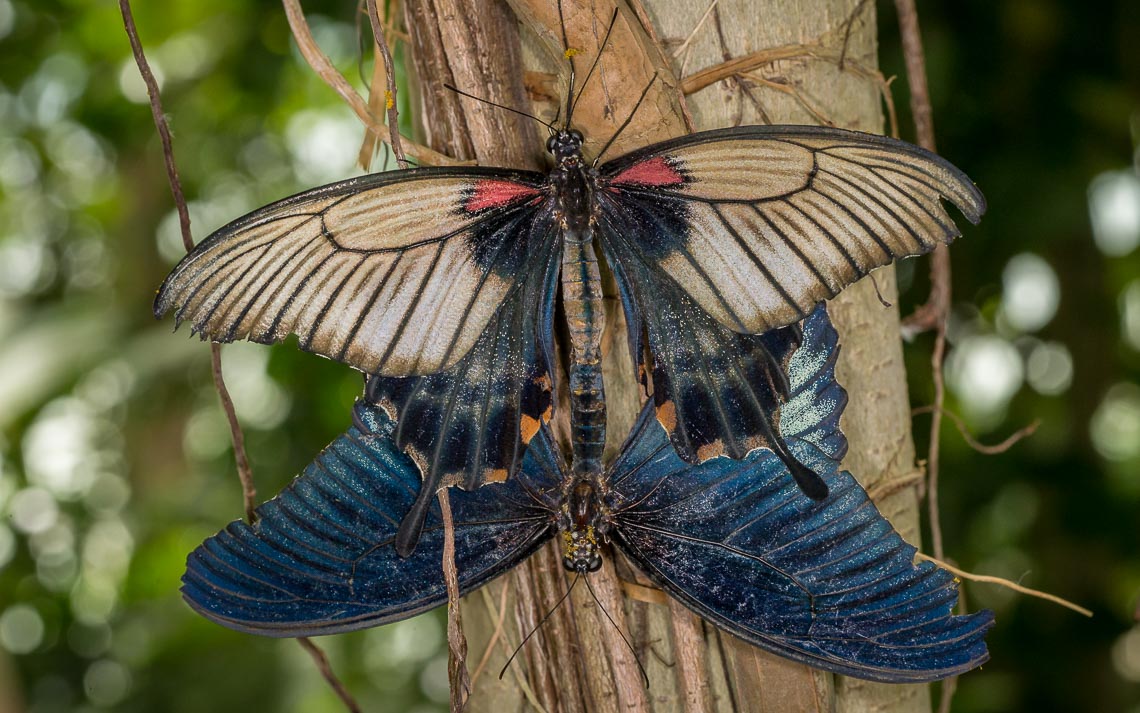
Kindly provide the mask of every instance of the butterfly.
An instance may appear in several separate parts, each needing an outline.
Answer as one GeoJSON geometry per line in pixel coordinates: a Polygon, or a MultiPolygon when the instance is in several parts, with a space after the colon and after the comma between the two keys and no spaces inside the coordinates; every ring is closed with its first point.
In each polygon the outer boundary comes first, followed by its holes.
{"type": "MultiPolygon", "coordinates": [[[[964,672],[988,660],[983,636],[994,620],[989,611],[953,616],[958,587],[951,575],[927,562],[913,563],[915,548],[901,540],[851,475],[838,467],[848,445],[838,425],[848,397],[834,379],[838,339],[822,305],[805,320],[797,347],[778,331],[766,337],[773,352],[793,351],[787,360],[788,398],[782,407],[781,436],[796,459],[822,476],[831,494],[824,502],[803,497],[790,477],[787,463],[768,448],[756,449],[739,460],[717,458],[695,466],[679,458],[648,402],[618,457],[598,477],[582,477],[569,468],[545,424],[528,447],[516,479],[452,496],[456,564],[461,592],[469,592],[518,564],[551,538],[562,537],[565,568],[585,577],[598,568],[605,541],[618,547],[666,592],[715,625],[766,650],[825,670],[877,681],[929,681],[964,672]]],[[[436,503],[429,511],[418,548],[406,557],[395,551],[398,523],[423,486],[416,464],[394,441],[396,425],[379,406],[358,400],[352,429],[335,440],[283,493],[259,507],[254,525],[237,521],[204,542],[188,558],[182,593],[189,605],[208,619],[236,630],[277,637],[320,635],[354,630],[407,618],[447,601],[440,565],[443,543],[442,520],[436,503]]]]}
{"type": "MultiPolygon", "coordinates": [[[[582,158],[582,134],[568,125],[573,106],[568,98],[566,129],[553,128],[547,146],[556,164],[548,174],[497,168],[416,168],[349,179],[286,198],[229,223],[200,243],[166,278],[154,303],[155,316],[171,311],[203,338],[275,343],[297,334],[301,348],[350,365],[369,375],[368,398],[398,420],[393,441],[413,458],[428,485],[405,519],[400,550],[411,552],[435,490],[453,484],[469,490],[516,475],[532,440],[552,418],[555,299],[560,292],[574,364],[597,363],[603,326],[596,244],[613,272],[626,316],[630,349],[645,393],[651,392],[657,418],[681,459],[694,464],[722,455],[738,460],[760,446],[775,450],[805,492],[818,499],[827,494],[822,479],[795,459],[779,436],[779,410],[787,395],[784,367],[757,335],[794,327],[818,304],[874,269],[899,258],[926,253],[961,234],[940,201],[945,198],[976,224],[986,207],[983,196],[963,172],[930,152],[895,139],[831,128],[804,126],[748,126],[702,132],[655,144],[601,164],[582,158]]],[[[581,369],[581,383],[570,387],[575,460],[598,466],[604,434],[604,398],[600,370],[581,369]]]]}

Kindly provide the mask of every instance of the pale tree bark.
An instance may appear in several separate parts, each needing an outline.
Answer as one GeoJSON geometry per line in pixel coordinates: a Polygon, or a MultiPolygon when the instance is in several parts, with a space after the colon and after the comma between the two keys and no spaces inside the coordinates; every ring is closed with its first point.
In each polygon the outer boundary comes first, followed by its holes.
{"type": "MultiPolygon", "coordinates": [[[[475,687],[467,709],[473,713],[504,713],[527,710],[584,712],[822,711],[907,713],[930,709],[928,687],[873,684],[827,674],[769,655],[713,628],[664,596],[622,559],[610,557],[593,582],[599,598],[622,630],[627,632],[652,681],[648,692],[624,643],[582,586],[554,613],[499,681],[497,676],[511,650],[564,593],[567,584],[555,543],[506,576],[466,599],[464,613],[475,687]]],[[[821,123],[878,132],[882,129],[873,3],[856,0],[722,0],[714,4],[668,0],[621,0],[615,29],[595,76],[585,88],[573,124],[588,136],[587,157],[592,156],[628,115],[641,91],[657,76],[629,127],[606,157],[686,132],[689,109],[695,130],[754,123],[821,123]],[[680,79],[735,58],[783,46],[779,61],[737,67],[737,73],[707,85],[682,101],[680,79]]],[[[540,168],[544,135],[527,119],[447,93],[444,84],[552,119],[567,86],[556,0],[404,0],[431,148],[487,164],[540,168]]],[[[918,542],[916,478],[897,309],[884,307],[868,279],[834,299],[830,308],[844,343],[838,376],[851,397],[842,425],[852,444],[846,463],[877,500],[880,508],[910,542],[918,542]]],[[[611,300],[606,378],[611,450],[625,438],[640,401],[615,300],[611,300]]],[[[565,25],[581,81],[616,8],[613,0],[564,0],[565,25]]],[[[892,269],[875,273],[879,293],[892,304],[896,293],[892,269]]]]}

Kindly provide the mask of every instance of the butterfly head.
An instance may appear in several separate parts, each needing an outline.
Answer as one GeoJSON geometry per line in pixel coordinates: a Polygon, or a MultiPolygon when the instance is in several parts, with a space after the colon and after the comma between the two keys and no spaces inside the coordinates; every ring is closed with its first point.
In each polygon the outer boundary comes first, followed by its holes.
{"type": "Polygon", "coordinates": [[[582,133],[574,129],[560,129],[551,135],[546,146],[548,152],[552,154],[559,166],[573,166],[579,164],[582,159],[582,147],[584,140],[582,133]]]}
{"type": "Polygon", "coordinates": [[[602,562],[598,540],[593,525],[583,530],[574,530],[563,533],[563,565],[566,570],[583,574],[595,572],[601,568],[602,562]]]}
{"type": "Polygon", "coordinates": [[[597,492],[591,482],[583,480],[576,483],[571,489],[562,513],[563,549],[563,566],[569,571],[584,574],[597,571],[602,564],[597,524],[599,520],[599,512],[597,492]]]}

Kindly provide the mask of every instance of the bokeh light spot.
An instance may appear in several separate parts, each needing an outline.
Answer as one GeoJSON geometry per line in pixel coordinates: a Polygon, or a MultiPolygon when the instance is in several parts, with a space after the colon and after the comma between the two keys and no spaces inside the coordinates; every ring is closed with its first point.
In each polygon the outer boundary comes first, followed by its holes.
{"type": "Polygon", "coordinates": [[[110,660],[101,660],[93,663],[88,668],[83,678],[85,692],[89,700],[98,706],[109,707],[121,701],[127,694],[130,688],[131,680],[128,670],[120,663],[110,660]]]}
{"type": "Polygon", "coordinates": [[[1022,385],[1024,372],[1021,356],[1011,343],[995,335],[978,335],[965,338],[949,355],[946,366],[946,376],[948,385],[962,401],[964,409],[968,414],[983,419],[991,418],[999,414],[1022,385]]]}
{"type": "Polygon", "coordinates": [[[97,429],[99,425],[96,416],[87,404],[75,398],[63,398],[53,402],[43,409],[33,423],[24,439],[24,462],[29,481],[44,488],[58,498],[72,500],[86,493],[95,479],[97,429]]]}
{"type": "Polygon", "coordinates": [[[1041,257],[1031,253],[1022,253],[1010,259],[1002,273],[1003,287],[1001,306],[1002,314],[1008,324],[1021,332],[1033,332],[1045,326],[1055,316],[1060,300],[1060,283],[1052,267],[1041,257]]]}
{"type": "Polygon", "coordinates": [[[359,172],[356,163],[361,137],[359,121],[346,109],[338,109],[322,111],[310,110],[298,112],[290,119],[286,129],[286,140],[298,179],[303,183],[318,184],[346,178],[359,172]]]}
{"type": "Polygon", "coordinates": [[[1140,625],[1126,632],[1117,639],[1112,648],[1111,656],[1114,668],[1119,675],[1126,680],[1135,683],[1140,683],[1140,625]]]}
{"type": "Polygon", "coordinates": [[[9,190],[27,187],[33,183],[39,178],[42,164],[39,155],[31,144],[21,139],[6,139],[0,143],[0,185],[9,190]]]}
{"type": "Polygon", "coordinates": [[[429,614],[388,625],[368,632],[364,652],[364,664],[369,671],[397,671],[421,665],[437,653],[443,644],[443,633],[439,622],[435,616],[429,614]]]}
{"type": "Polygon", "coordinates": [[[0,246],[0,297],[20,297],[36,291],[40,288],[55,274],[55,263],[44,240],[26,237],[16,237],[5,240],[0,246]]]}
{"type": "Polygon", "coordinates": [[[263,346],[246,342],[229,344],[222,354],[223,368],[239,418],[248,426],[261,429],[271,429],[281,424],[288,415],[291,403],[288,393],[267,374],[269,352],[263,346]]]}
{"type": "Polygon", "coordinates": [[[24,654],[32,652],[42,643],[45,630],[44,622],[37,610],[31,606],[24,604],[18,604],[8,608],[0,616],[0,644],[9,652],[15,654],[24,654]]]}
{"type": "Polygon", "coordinates": [[[1107,256],[1122,256],[1132,251],[1140,241],[1140,178],[1130,170],[1101,173],[1092,180],[1089,190],[1089,207],[1094,239],[1098,248],[1107,256]]]}
{"type": "Polygon", "coordinates": [[[1035,346],[1029,354],[1026,369],[1026,378],[1030,386],[1036,391],[1044,395],[1057,395],[1065,392],[1071,384],[1073,375],[1073,359],[1066,346],[1057,342],[1045,342],[1035,346]]]}
{"type": "Polygon", "coordinates": [[[33,534],[46,531],[55,524],[59,515],[58,505],[52,495],[42,488],[32,487],[21,490],[13,496],[10,506],[10,517],[14,526],[24,534],[33,534]]]}
{"type": "Polygon", "coordinates": [[[1093,443],[1098,452],[1108,460],[1123,461],[1137,458],[1140,454],[1140,386],[1130,383],[1118,383],[1111,387],[1094,413],[1090,423],[1090,430],[1093,443]]]}
{"type": "Polygon", "coordinates": [[[426,696],[433,701],[440,704],[447,703],[450,699],[447,665],[447,655],[442,655],[434,658],[422,668],[419,679],[420,687],[426,696]]]}

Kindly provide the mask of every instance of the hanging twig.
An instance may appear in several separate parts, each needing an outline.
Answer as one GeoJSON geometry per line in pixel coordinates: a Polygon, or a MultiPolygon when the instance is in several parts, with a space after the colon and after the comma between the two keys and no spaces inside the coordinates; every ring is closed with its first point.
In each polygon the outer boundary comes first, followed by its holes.
{"type": "MultiPolygon", "coordinates": [[[[504,584],[499,609],[493,605],[488,587],[480,588],[479,593],[483,598],[486,608],[489,613],[494,624],[497,638],[489,641],[487,650],[480,664],[472,678],[472,686],[490,655],[492,645],[497,640],[507,658],[514,653],[515,647],[504,633],[507,594],[510,588],[509,579],[504,584]]],[[[518,666],[509,667],[516,682],[530,706],[538,713],[546,713],[546,710],[539,701],[537,695],[527,680],[526,676],[521,673],[518,666]]],[[[515,569],[517,582],[518,570],[515,569]]]]}
{"type": "MultiPolygon", "coordinates": [[[[935,153],[936,147],[931,104],[925,70],[925,62],[917,11],[913,0],[895,0],[898,17],[912,111],[918,145],[935,153]]],[[[931,256],[930,273],[931,287],[927,302],[902,321],[904,333],[908,338],[943,325],[949,310],[951,295],[949,254],[944,246],[939,246],[931,256]]]]}
{"type": "Polygon", "coordinates": [[[852,30],[856,19],[863,11],[868,4],[870,0],[861,0],[856,7],[841,25],[844,30],[843,34],[842,47],[837,63],[838,67],[841,71],[845,69],[846,56],[852,30]]]}
{"type": "MultiPolygon", "coordinates": [[[[983,444],[975,439],[960,416],[951,411],[943,409],[943,414],[949,417],[955,424],[964,440],[973,450],[986,455],[997,455],[1007,451],[1018,442],[1034,433],[1040,425],[1040,419],[1036,419],[1029,424],[1016,431],[1000,443],[992,445],[983,444]]],[[[934,411],[934,406],[924,406],[912,409],[912,416],[930,413],[934,411]]]]}
{"type": "MultiPolygon", "coordinates": [[[[950,302],[950,270],[949,259],[944,247],[940,246],[931,257],[931,293],[927,303],[904,321],[903,328],[905,334],[914,334],[933,328],[937,332],[931,360],[935,394],[932,414],[928,468],[927,501],[932,534],[932,545],[936,558],[944,557],[938,503],[938,485],[940,460],[939,439],[945,392],[942,368],[945,350],[945,328],[950,302]]],[[[926,79],[924,58],[916,8],[913,0],[896,0],[910,95],[910,100],[918,144],[932,152],[936,150],[931,107],[926,79]]]]}
{"type": "Polygon", "coordinates": [[[1088,617],[1093,617],[1093,611],[1052,594],[1029,588],[1007,579],[995,576],[974,574],[952,566],[941,560],[919,552],[915,554],[916,559],[932,562],[939,567],[963,579],[979,582],[997,584],[1022,594],[1046,600],[1052,602],[1088,617]]]}
{"type": "Polygon", "coordinates": [[[460,598],[457,569],[455,563],[455,542],[454,523],[447,488],[443,488],[437,494],[443,522],[444,538],[442,565],[448,596],[448,636],[449,652],[448,669],[451,694],[451,713],[461,713],[471,692],[471,680],[466,666],[467,648],[466,638],[463,632],[460,608],[460,598]]]}
{"type": "Polygon", "coordinates": [[[385,102],[389,130],[390,144],[401,169],[410,167],[402,146],[402,139],[399,133],[398,116],[398,110],[396,105],[397,89],[393,59],[385,35],[385,28],[378,15],[375,0],[367,0],[366,3],[375,45],[378,49],[384,65],[387,87],[385,102]]]}
{"type": "MultiPolygon", "coordinates": [[[[939,245],[931,255],[930,272],[931,289],[926,303],[902,321],[901,329],[904,336],[909,337],[931,329],[935,329],[935,341],[931,358],[931,366],[934,391],[927,463],[926,493],[933,551],[938,559],[944,559],[939,500],[940,451],[940,434],[945,392],[943,369],[946,343],[946,327],[951,301],[951,271],[949,254],[945,245],[939,245]]],[[[917,144],[932,152],[936,152],[931,103],[927,84],[921,36],[914,0],[895,0],[910,96],[910,103],[915,124],[917,144]]],[[[955,677],[944,686],[938,713],[948,713],[956,687],[955,677]]]]}
{"type": "Polygon", "coordinates": [[[687,65],[688,59],[688,51],[691,44],[704,24],[712,14],[717,5],[718,0],[711,0],[701,17],[689,33],[687,37],[672,51],[672,57],[674,60],[681,59],[681,64],[678,73],[683,74],[687,65]]]}
{"type": "MultiPolygon", "coordinates": [[[[814,42],[784,45],[764,49],[739,57],[727,57],[724,62],[707,68],[686,77],[681,82],[682,94],[689,95],[720,81],[731,80],[743,76],[781,92],[790,94],[819,120],[822,114],[796,93],[796,89],[784,83],[756,74],[759,70],[781,61],[798,60],[813,60],[834,63],[844,72],[873,81],[878,88],[886,107],[891,135],[897,138],[899,133],[897,114],[890,91],[891,79],[887,79],[877,70],[868,68],[861,63],[847,56],[845,43],[838,47],[832,47],[834,30],[822,36],[814,42]]],[[[756,104],[755,97],[748,96],[756,104]]]]}
{"type": "MultiPolygon", "coordinates": [[[[627,4],[633,12],[643,30],[649,38],[653,49],[660,60],[662,68],[671,64],[653,23],[641,0],[626,0],[627,4]]],[[[692,115],[683,92],[676,90],[676,99],[686,131],[691,133],[696,130],[692,115]]]]}
{"type": "Polygon", "coordinates": [[[506,610],[510,588],[510,579],[504,579],[501,587],[500,598],[497,610],[492,606],[487,587],[481,588],[481,593],[486,604],[490,609],[495,626],[494,630],[486,645],[483,655],[471,676],[471,685],[475,685],[486,666],[496,645],[503,636],[506,610]]]}
{"type": "MultiPolygon", "coordinates": [[[[374,60],[370,78],[366,82],[368,89],[368,95],[367,104],[371,115],[379,115],[385,111],[387,93],[385,89],[387,81],[386,67],[383,62],[374,60]]],[[[376,155],[378,145],[390,151],[390,145],[383,143],[381,138],[371,128],[366,127],[357,160],[359,166],[366,171],[371,169],[372,162],[376,155]]],[[[358,0],[358,15],[367,16],[367,12],[365,0],[358,0]]],[[[363,58],[364,54],[363,41],[361,41],[360,53],[361,75],[363,79],[363,58]]],[[[374,58],[379,56],[379,51],[373,42],[373,54],[374,58]]],[[[390,29],[386,24],[384,30],[385,38],[390,29]]],[[[362,28],[358,27],[358,34],[363,35],[362,28]]]]}
{"type": "MultiPolygon", "coordinates": [[[[723,79],[783,60],[802,58],[827,58],[828,52],[820,44],[790,44],[759,50],[704,69],[684,78],[681,83],[682,92],[686,95],[690,95],[723,79]]],[[[839,52],[831,52],[832,58],[837,60],[839,52]]]]}
{"type": "MultiPolygon", "coordinates": [[[[128,0],[120,0],[120,8],[133,55],[147,89],[152,116],[161,141],[168,181],[177,210],[183,244],[188,253],[194,246],[187,203],[181,185],[173,153],[172,139],[162,106],[159,87],[147,60],[139,38],[128,0]]],[[[229,394],[222,375],[220,345],[211,344],[211,354],[213,379],[230,427],[239,479],[242,486],[246,518],[251,523],[255,520],[254,507],[256,492],[244,445],[244,438],[229,394]]]]}
{"type": "Polygon", "coordinates": [[[759,85],[791,96],[815,121],[824,126],[835,127],[837,123],[810,102],[801,90],[785,81],[778,81],[759,76],[756,72],[743,75],[751,81],[759,85]]]}
{"type": "Polygon", "coordinates": [[[238,421],[234,404],[223,377],[221,357],[221,344],[211,342],[211,369],[215,388],[219,396],[229,426],[239,480],[242,486],[244,507],[247,522],[251,524],[258,518],[255,511],[256,489],[245,446],[244,434],[238,421]]]}
{"type": "Polygon", "coordinates": [[[302,647],[310,655],[318,669],[348,710],[352,713],[361,713],[362,709],[333,671],[325,653],[307,637],[300,637],[296,639],[302,647]]]}
{"type": "MultiPolygon", "coordinates": [[[[743,101],[745,97],[749,99],[763,124],[769,125],[773,123],[769,114],[763,105],[752,91],[752,87],[739,75],[734,75],[726,80],[739,91],[736,116],[733,126],[740,126],[743,122],[744,105],[743,101]]],[[[721,53],[721,59],[725,62],[731,61],[732,57],[724,31],[720,13],[714,4],[709,7],[714,20],[714,24],[721,53]]]]}
{"type": "MultiPolygon", "coordinates": [[[[398,127],[389,128],[373,114],[368,105],[320,49],[312,35],[298,0],[282,0],[288,22],[301,54],[317,75],[345,101],[369,130],[391,145],[394,133],[398,133],[398,127]]],[[[419,163],[426,165],[468,165],[472,162],[458,161],[412,141],[406,137],[400,137],[407,153],[419,163]]]]}
{"type": "MultiPolygon", "coordinates": [[[[145,55],[134,21],[129,0],[119,0],[119,6],[134,58],[146,86],[153,119],[161,141],[168,180],[178,213],[183,244],[188,253],[194,247],[187,204],[181,185],[173,153],[172,139],[162,106],[159,88],[145,55]]],[[[244,436],[222,374],[220,344],[211,343],[211,359],[213,380],[229,424],[238,472],[243,492],[244,507],[248,523],[253,523],[256,518],[254,511],[256,492],[244,442],[244,436]]],[[[298,638],[298,642],[310,653],[322,675],[351,713],[360,713],[360,707],[331,669],[322,651],[307,638],[298,638]]]]}

